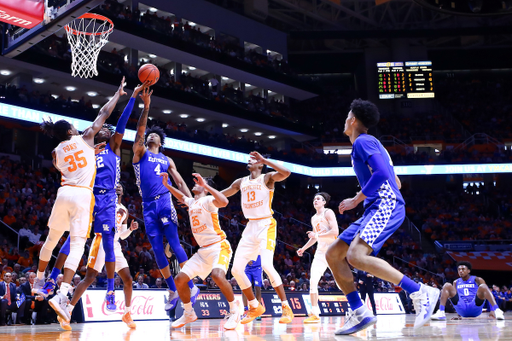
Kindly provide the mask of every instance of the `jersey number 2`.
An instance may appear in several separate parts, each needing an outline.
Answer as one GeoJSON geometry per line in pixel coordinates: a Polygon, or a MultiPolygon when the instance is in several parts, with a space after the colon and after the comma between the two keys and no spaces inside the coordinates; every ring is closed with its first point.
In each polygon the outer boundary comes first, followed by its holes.
{"type": "Polygon", "coordinates": [[[71,155],[69,155],[64,158],[64,162],[65,162],[69,163],[70,167],[68,167],[68,171],[70,172],[74,172],[75,171],[79,168],[83,168],[87,166],[87,161],[85,157],[80,156],[81,153],[83,153],[83,149],[71,155]]]}

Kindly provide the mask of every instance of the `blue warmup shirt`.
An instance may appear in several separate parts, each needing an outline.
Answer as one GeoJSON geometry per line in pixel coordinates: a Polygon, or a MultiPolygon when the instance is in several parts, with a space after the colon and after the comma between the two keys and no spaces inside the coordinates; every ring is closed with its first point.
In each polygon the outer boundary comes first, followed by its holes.
{"type": "Polygon", "coordinates": [[[385,199],[391,194],[399,203],[406,204],[400,192],[396,183],[394,170],[392,161],[387,151],[380,142],[374,136],[366,134],[361,134],[356,139],[353,144],[352,154],[351,155],[353,168],[360,184],[363,194],[367,196],[364,202],[364,208],[368,207],[374,202],[380,199],[385,199]],[[379,171],[375,173],[376,177],[370,181],[371,176],[374,172],[370,164],[379,171]],[[370,158],[378,154],[381,157],[370,158]]]}
{"type": "MultiPolygon", "coordinates": [[[[133,165],[136,176],[136,182],[139,188],[140,194],[144,201],[150,200],[154,200],[155,197],[169,192],[167,188],[162,183],[161,173],[167,172],[169,167],[169,162],[168,157],[161,153],[155,154],[147,150],[146,151],[139,162],[133,165]]],[[[172,185],[170,179],[168,185],[172,185]]]]}

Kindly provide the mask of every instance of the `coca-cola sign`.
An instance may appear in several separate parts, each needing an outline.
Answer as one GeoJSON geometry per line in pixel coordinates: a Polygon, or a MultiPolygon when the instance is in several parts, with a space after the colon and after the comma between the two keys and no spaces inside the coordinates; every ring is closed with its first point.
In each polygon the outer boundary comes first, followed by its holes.
{"type": "MultiPolygon", "coordinates": [[[[375,293],[374,295],[376,307],[377,314],[405,314],[405,310],[401,301],[398,293],[375,293]]],[[[371,303],[367,295],[365,303],[370,310],[372,309],[371,303]]]]}
{"type": "MultiPolygon", "coordinates": [[[[133,291],[131,302],[131,312],[133,320],[159,320],[157,319],[167,320],[168,316],[165,310],[165,298],[167,294],[166,290],[139,289],[133,291]]],[[[84,310],[84,318],[86,322],[99,321],[120,321],[126,305],[124,294],[122,290],[116,290],[116,304],[117,308],[115,312],[108,311],[106,308],[106,303],[104,299],[105,295],[105,290],[88,289],[82,297],[82,302],[84,310]]]]}

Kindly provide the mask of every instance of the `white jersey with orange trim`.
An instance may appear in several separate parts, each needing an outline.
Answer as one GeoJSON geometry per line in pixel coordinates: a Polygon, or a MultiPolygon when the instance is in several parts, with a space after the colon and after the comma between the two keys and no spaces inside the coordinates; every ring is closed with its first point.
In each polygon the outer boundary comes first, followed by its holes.
{"type": "MultiPolygon", "coordinates": [[[[313,227],[313,232],[320,234],[322,234],[329,231],[330,229],[329,223],[325,217],[325,213],[330,209],[326,209],[320,214],[315,214],[311,219],[311,223],[313,227]]],[[[325,252],[328,248],[337,238],[333,236],[325,236],[323,237],[319,237],[318,240],[317,252],[325,252]]]]}
{"type": "Polygon", "coordinates": [[[87,188],[91,190],[93,189],[96,172],[96,165],[95,152],[94,148],[87,144],[83,139],[81,135],[74,135],[68,140],[62,142],[54,149],[55,155],[55,163],[57,168],[61,173],[61,186],[74,186],[87,188]]]}
{"type": "Polygon", "coordinates": [[[250,179],[250,176],[242,178],[241,185],[240,185],[242,209],[245,217],[250,220],[255,220],[269,218],[273,216],[273,211],[271,207],[274,191],[273,189],[269,189],[264,182],[265,174],[262,174],[255,179],[250,179]]]}
{"type": "Polygon", "coordinates": [[[200,247],[206,247],[226,239],[226,235],[219,225],[218,208],[212,203],[215,199],[211,194],[198,199],[190,198],[185,198],[185,203],[189,208],[190,225],[195,239],[200,247]]]}
{"type": "Polygon", "coordinates": [[[128,211],[126,207],[120,203],[116,203],[116,232],[114,237],[114,241],[116,241],[120,238],[120,234],[121,234],[127,229],[123,229],[123,223],[126,219],[128,215],[128,211]]]}

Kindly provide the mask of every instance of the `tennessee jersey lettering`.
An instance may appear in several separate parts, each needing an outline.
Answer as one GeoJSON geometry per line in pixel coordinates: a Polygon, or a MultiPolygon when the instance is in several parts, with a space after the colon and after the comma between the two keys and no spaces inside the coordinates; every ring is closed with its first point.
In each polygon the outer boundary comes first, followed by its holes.
{"type": "Polygon", "coordinates": [[[216,199],[210,195],[197,199],[191,198],[187,198],[185,202],[189,208],[190,223],[194,237],[200,247],[204,247],[221,241],[226,239],[226,235],[219,225],[218,213],[218,209],[212,202],[216,199]]]}
{"type": "Polygon", "coordinates": [[[240,185],[242,208],[244,215],[247,219],[262,219],[271,217],[273,214],[271,207],[274,191],[269,189],[264,182],[265,175],[261,174],[258,178],[250,180],[249,176],[243,178],[240,185]]]}
{"type": "Polygon", "coordinates": [[[84,187],[92,190],[94,184],[96,172],[96,166],[95,153],[94,149],[85,142],[82,137],[78,135],[73,135],[71,139],[60,143],[54,150],[55,156],[55,163],[57,168],[61,173],[61,186],[73,186],[84,187]]]}

